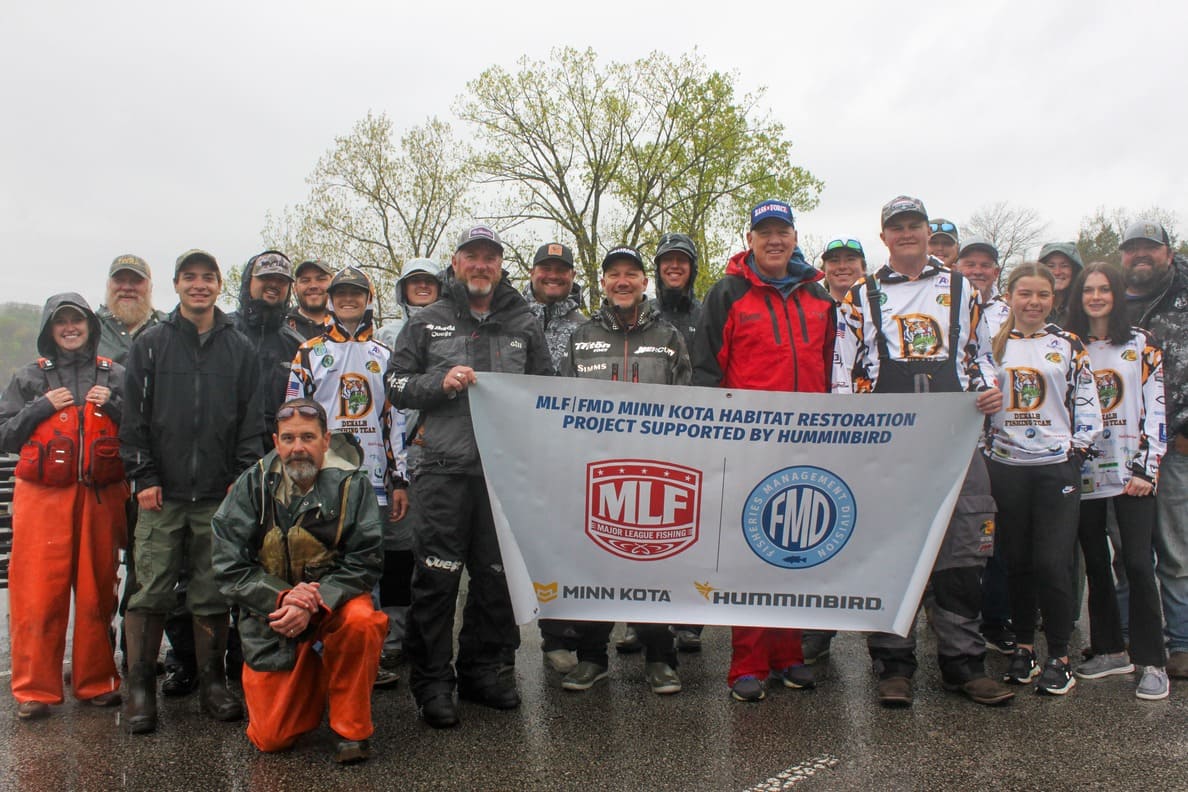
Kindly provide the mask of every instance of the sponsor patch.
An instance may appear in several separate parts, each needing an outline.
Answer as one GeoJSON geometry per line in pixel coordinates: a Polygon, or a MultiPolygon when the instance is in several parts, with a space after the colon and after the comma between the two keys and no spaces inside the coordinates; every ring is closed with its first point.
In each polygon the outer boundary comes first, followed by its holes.
{"type": "Polygon", "coordinates": [[[758,483],[747,497],[741,517],[743,534],[752,551],[766,563],[789,569],[805,569],[827,562],[842,550],[853,533],[857,512],[854,496],[846,482],[830,471],[814,466],[795,466],[776,471],[758,483]]]}
{"type": "Polygon", "coordinates": [[[558,598],[558,583],[555,581],[543,584],[534,581],[533,586],[539,602],[544,603],[550,602],[558,598]]]}
{"type": "Polygon", "coordinates": [[[600,548],[614,555],[636,561],[653,561],[674,556],[694,545],[698,541],[702,474],[701,470],[656,460],[632,459],[607,459],[588,464],[586,470],[586,535],[600,548]]]}

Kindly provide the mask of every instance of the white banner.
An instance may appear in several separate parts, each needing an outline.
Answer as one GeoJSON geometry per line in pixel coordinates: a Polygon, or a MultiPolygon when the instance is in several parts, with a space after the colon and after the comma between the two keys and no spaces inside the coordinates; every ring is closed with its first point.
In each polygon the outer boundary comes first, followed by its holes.
{"type": "Polygon", "coordinates": [[[637,384],[482,372],[468,395],[517,620],[523,624],[535,618],[872,630],[905,633],[909,629],[959,491],[981,425],[972,394],[836,396],[637,384]]]}

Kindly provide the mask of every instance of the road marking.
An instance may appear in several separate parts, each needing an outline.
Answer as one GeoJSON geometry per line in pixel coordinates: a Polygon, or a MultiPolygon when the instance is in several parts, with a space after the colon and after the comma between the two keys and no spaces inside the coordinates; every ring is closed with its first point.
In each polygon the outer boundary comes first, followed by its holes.
{"type": "Polygon", "coordinates": [[[787,768],[776,775],[748,788],[743,792],[782,792],[811,777],[820,771],[835,768],[839,763],[839,759],[827,753],[787,768]]]}

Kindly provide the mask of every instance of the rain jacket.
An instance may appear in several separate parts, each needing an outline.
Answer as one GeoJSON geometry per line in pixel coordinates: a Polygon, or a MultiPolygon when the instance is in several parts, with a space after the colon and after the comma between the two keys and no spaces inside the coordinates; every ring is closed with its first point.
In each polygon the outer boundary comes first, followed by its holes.
{"type": "Polygon", "coordinates": [[[212,519],[212,565],[220,590],[239,609],[239,630],[245,662],[255,671],[291,670],[295,665],[297,644],[314,633],[323,614],[316,615],[305,632],[291,639],[272,630],[266,617],[277,608],[282,596],[300,582],[316,582],[330,612],[373,588],[382,573],[381,521],[378,503],[366,472],[358,467],[363,458],[356,447],[344,435],[334,435],[314,485],[302,496],[283,472],[283,464],[275,450],[242,473],[212,519]]]}
{"type": "Polygon", "coordinates": [[[394,291],[395,303],[400,306],[400,314],[385,321],[382,327],[375,331],[375,337],[390,349],[394,348],[397,337],[407,321],[425,306],[410,306],[407,301],[404,287],[406,279],[417,274],[427,274],[439,279],[439,297],[441,293],[442,268],[436,261],[421,258],[409,260],[405,265],[401,277],[396,283],[394,291]]]}
{"type": "Polygon", "coordinates": [[[569,296],[563,300],[553,303],[544,303],[536,301],[530,282],[521,292],[530,310],[539,322],[545,337],[553,367],[558,370],[566,353],[569,340],[574,331],[587,320],[581,309],[581,285],[574,283],[569,296]]]}
{"type": "Polygon", "coordinates": [[[448,474],[481,475],[481,465],[471,422],[468,393],[464,391],[450,399],[441,387],[446,374],[455,365],[467,365],[477,371],[552,375],[554,371],[541,328],[521,295],[508,282],[505,272],[494,290],[490,313],[481,323],[471,312],[465,285],[450,278],[443,288],[442,298],[413,317],[399,337],[385,376],[389,398],[396,407],[421,409],[416,442],[422,449],[414,473],[424,470],[448,474]]]}
{"type": "Polygon", "coordinates": [[[659,264],[654,265],[654,273],[657,293],[656,302],[662,319],[674,326],[682,334],[687,348],[692,349],[692,342],[702,311],[702,303],[694,296],[694,286],[698,273],[697,261],[691,263],[689,280],[683,289],[674,289],[664,286],[660,274],[659,264]]]}
{"type": "Polygon", "coordinates": [[[563,376],[646,383],[688,385],[691,377],[691,367],[684,340],[679,331],[660,317],[660,313],[653,301],[646,299],[640,307],[637,323],[629,327],[623,325],[612,304],[606,300],[595,316],[577,328],[571,336],[558,373],[563,376]]]}

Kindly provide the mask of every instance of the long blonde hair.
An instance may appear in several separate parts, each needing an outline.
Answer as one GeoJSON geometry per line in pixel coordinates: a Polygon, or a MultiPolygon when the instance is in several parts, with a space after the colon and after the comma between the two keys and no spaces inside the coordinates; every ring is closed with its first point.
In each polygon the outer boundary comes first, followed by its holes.
{"type": "MultiPolygon", "coordinates": [[[[1037,262],[1022,262],[1013,269],[1008,277],[1005,291],[1008,295],[1012,293],[1018,281],[1025,277],[1038,277],[1046,280],[1055,292],[1055,280],[1051,272],[1044,264],[1037,262]]],[[[994,359],[998,364],[1002,362],[1007,342],[1011,333],[1015,328],[1015,317],[1012,310],[992,340],[992,351],[994,359]]]]}

